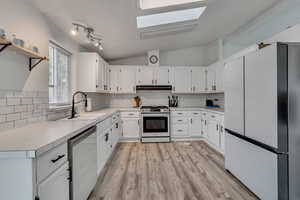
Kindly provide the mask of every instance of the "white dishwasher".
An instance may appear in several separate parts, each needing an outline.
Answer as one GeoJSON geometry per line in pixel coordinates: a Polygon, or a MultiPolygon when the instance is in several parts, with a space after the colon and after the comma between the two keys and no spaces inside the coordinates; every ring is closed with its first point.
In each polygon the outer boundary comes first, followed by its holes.
{"type": "Polygon", "coordinates": [[[70,187],[70,194],[71,200],[87,200],[89,196],[94,188],[97,181],[97,149],[96,130],[96,126],[93,127],[70,139],[69,142],[69,158],[71,174],[70,187]]]}

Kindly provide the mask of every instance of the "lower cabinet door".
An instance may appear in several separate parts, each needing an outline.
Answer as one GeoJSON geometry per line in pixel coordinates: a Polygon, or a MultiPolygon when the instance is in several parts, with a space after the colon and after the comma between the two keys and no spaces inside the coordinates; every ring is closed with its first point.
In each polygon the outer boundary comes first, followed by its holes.
{"type": "Polygon", "coordinates": [[[219,123],[217,121],[211,120],[209,121],[208,122],[208,138],[209,142],[216,146],[217,147],[221,146],[220,145],[220,140],[219,127],[219,123]]]}
{"type": "Polygon", "coordinates": [[[139,119],[137,118],[124,118],[123,121],[124,122],[123,125],[123,137],[126,138],[139,138],[140,134],[139,119]]]}
{"type": "Polygon", "coordinates": [[[39,199],[44,200],[69,200],[69,173],[68,168],[69,170],[69,166],[68,162],[65,164],[57,170],[51,175],[41,183],[38,186],[38,191],[39,199]]]}
{"type": "Polygon", "coordinates": [[[190,136],[195,137],[200,137],[202,136],[201,117],[192,117],[188,120],[190,120],[189,125],[190,136]]]}

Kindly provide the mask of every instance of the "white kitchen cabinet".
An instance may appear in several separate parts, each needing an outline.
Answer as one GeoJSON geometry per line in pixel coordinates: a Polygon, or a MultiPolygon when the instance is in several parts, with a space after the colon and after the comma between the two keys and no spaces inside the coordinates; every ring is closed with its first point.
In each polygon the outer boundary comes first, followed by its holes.
{"type": "Polygon", "coordinates": [[[248,137],[273,147],[278,148],[278,139],[277,120],[278,100],[277,84],[278,79],[277,70],[277,44],[274,44],[267,47],[249,54],[245,56],[245,127],[245,135],[248,137]]]}
{"type": "Polygon", "coordinates": [[[142,66],[137,68],[137,74],[136,72],[137,78],[137,83],[135,84],[140,85],[153,85],[155,84],[155,80],[154,76],[155,72],[154,71],[154,67],[144,66],[142,66]]]}
{"type": "Polygon", "coordinates": [[[221,92],[225,91],[224,90],[224,63],[222,62],[217,62],[209,66],[209,68],[214,69],[215,73],[215,83],[216,91],[221,92]]]}
{"type": "Polygon", "coordinates": [[[220,148],[222,152],[225,152],[225,134],[224,119],[224,115],[220,121],[219,127],[220,137],[220,148]]]}
{"type": "Polygon", "coordinates": [[[124,118],[122,119],[123,123],[122,125],[123,131],[123,138],[130,139],[130,138],[135,139],[139,138],[140,136],[140,131],[139,118],[124,118]]]}
{"type": "Polygon", "coordinates": [[[39,199],[44,200],[51,200],[55,199],[60,200],[69,200],[69,165],[70,164],[66,163],[64,165],[57,170],[41,183],[38,185],[38,189],[39,199]]]}
{"type": "Polygon", "coordinates": [[[170,67],[166,67],[160,66],[162,67],[154,67],[154,80],[156,81],[154,81],[156,85],[171,85],[172,83],[171,71],[170,67]]]}
{"type": "Polygon", "coordinates": [[[118,93],[119,89],[119,78],[120,68],[117,66],[110,66],[109,71],[110,83],[109,85],[111,94],[112,93],[118,93]]]}
{"type": "Polygon", "coordinates": [[[187,67],[174,67],[174,76],[173,93],[192,93],[191,84],[191,69],[187,67]]]}
{"type": "Polygon", "coordinates": [[[209,142],[213,144],[215,147],[219,147],[220,145],[220,141],[219,126],[219,122],[215,120],[209,120],[208,123],[208,138],[209,142]]]}
{"type": "Polygon", "coordinates": [[[207,139],[208,139],[208,129],[207,116],[207,112],[202,112],[201,120],[202,136],[207,139]]]}
{"type": "Polygon", "coordinates": [[[201,129],[202,131],[201,122],[201,117],[190,117],[190,125],[189,127],[190,135],[196,137],[200,137],[202,136],[201,129]]]}
{"type": "Polygon", "coordinates": [[[109,88],[111,89],[109,89],[111,93],[119,93],[128,94],[135,93],[136,91],[136,67],[132,66],[110,66],[109,71],[109,83],[110,81],[109,88]]]}
{"type": "Polygon", "coordinates": [[[127,94],[136,93],[136,67],[132,66],[127,66],[129,67],[124,67],[120,68],[119,79],[119,89],[118,93],[125,93],[127,94]]]}
{"type": "Polygon", "coordinates": [[[112,152],[112,137],[111,139],[112,133],[112,129],[108,129],[102,132],[97,132],[97,171],[98,176],[105,165],[105,164],[110,156],[110,155],[112,152]]]}
{"type": "Polygon", "coordinates": [[[206,82],[206,91],[208,92],[212,92],[216,91],[216,72],[214,68],[207,67],[206,82]]]}
{"type": "Polygon", "coordinates": [[[191,74],[192,86],[191,88],[193,93],[198,93],[205,92],[206,90],[206,68],[204,67],[192,67],[191,70],[191,74]]]}
{"type": "Polygon", "coordinates": [[[104,88],[107,74],[105,64],[107,63],[96,53],[89,53],[83,52],[85,53],[79,53],[78,57],[77,78],[77,86],[78,90],[86,92],[105,92],[104,88]]]}
{"type": "Polygon", "coordinates": [[[105,67],[104,74],[105,74],[104,79],[104,91],[108,93],[110,92],[110,71],[109,71],[110,69],[108,63],[105,62],[104,69],[105,67]]]}
{"type": "Polygon", "coordinates": [[[244,135],[244,77],[244,58],[242,57],[227,63],[226,62],[225,69],[224,81],[225,85],[225,116],[226,116],[225,120],[225,124],[226,128],[239,134],[244,135]]]}

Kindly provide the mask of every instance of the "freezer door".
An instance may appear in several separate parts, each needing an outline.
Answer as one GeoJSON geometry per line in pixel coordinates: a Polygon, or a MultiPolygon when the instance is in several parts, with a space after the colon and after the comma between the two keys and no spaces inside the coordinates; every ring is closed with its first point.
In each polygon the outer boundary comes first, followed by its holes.
{"type": "Polygon", "coordinates": [[[225,86],[225,123],[226,128],[238,133],[244,135],[244,78],[243,80],[244,73],[244,58],[242,57],[236,60],[226,63],[225,68],[224,82],[225,86]]]}
{"type": "Polygon", "coordinates": [[[287,107],[286,102],[287,96],[285,96],[287,93],[287,61],[285,62],[287,56],[287,52],[284,45],[274,44],[261,50],[257,51],[245,56],[245,136],[251,138],[281,151],[287,151],[286,147],[287,141],[286,123],[283,121],[279,121],[282,113],[283,112],[287,113],[287,107]]]}
{"type": "Polygon", "coordinates": [[[289,180],[290,200],[296,200],[300,199],[300,192],[299,188],[300,184],[300,122],[300,108],[299,104],[300,100],[300,57],[299,58],[300,52],[300,45],[289,45],[289,70],[288,74],[289,78],[289,170],[290,176],[289,180]]]}
{"type": "Polygon", "coordinates": [[[287,188],[287,179],[283,179],[287,177],[287,156],[283,155],[279,155],[264,149],[246,141],[237,137],[227,133],[225,143],[226,143],[225,154],[225,166],[227,170],[228,170],[244,184],[261,199],[268,200],[284,200],[288,199],[287,188]]]}

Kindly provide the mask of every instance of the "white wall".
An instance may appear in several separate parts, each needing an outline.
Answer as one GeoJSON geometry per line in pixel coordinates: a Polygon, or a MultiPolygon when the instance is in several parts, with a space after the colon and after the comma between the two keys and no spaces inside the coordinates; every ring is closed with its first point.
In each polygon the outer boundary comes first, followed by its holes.
{"type": "Polygon", "coordinates": [[[266,11],[257,17],[246,25],[242,27],[238,30],[228,35],[224,40],[223,48],[224,48],[223,54],[225,58],[226,58],[256,43],[260,43],[262,41],[267,40],[273,36],[283,31],[288,27],[300,23],[300,0],[285,0],[281,1],[272,8],[266,11]]]}
{"type": "MultiPolygon", "coordinates": [[[[206,66],[215,62],[218,60],[219,54],[218,42],[214,41],[206,45],[199,46],[188,48],[179,49],[175,50],[163,51],[160,52],[160,65],[187,66],[206,66]]],[[[147,60],[147,54],[144,55],[133,57],[114,60],[109,61],[110,64],[115,65],[148,65],[147,60]]]]}
{"type": "MultiPolygon", "coordinates": [[[[76,64],[76,55],[79,49],[79,47],[74,41],[70,40],[67,36],[44,17],[40,12],[40,11],[33,6],[30,1],[18,0],[1,0],[0,13],[0,27],[6,30],[10,36],[13,32],[19,38],[23,39],[28,44],[37,45],[42,55],[48,56],[48,44],[49,40],[54,40],[73,54],[72,65],[72,71],[75,72],[76,64]]],[[[6,51],[0,54],[0,89],[9,90],[19,90],[42,91],[48,91],[48,62],[43,62],[30,73],[28,69],[28,57],[26,57],[11,51],[6,51]]],[[[73,80],[73,87],[75,87],[75,83],[73,80]]]]}

